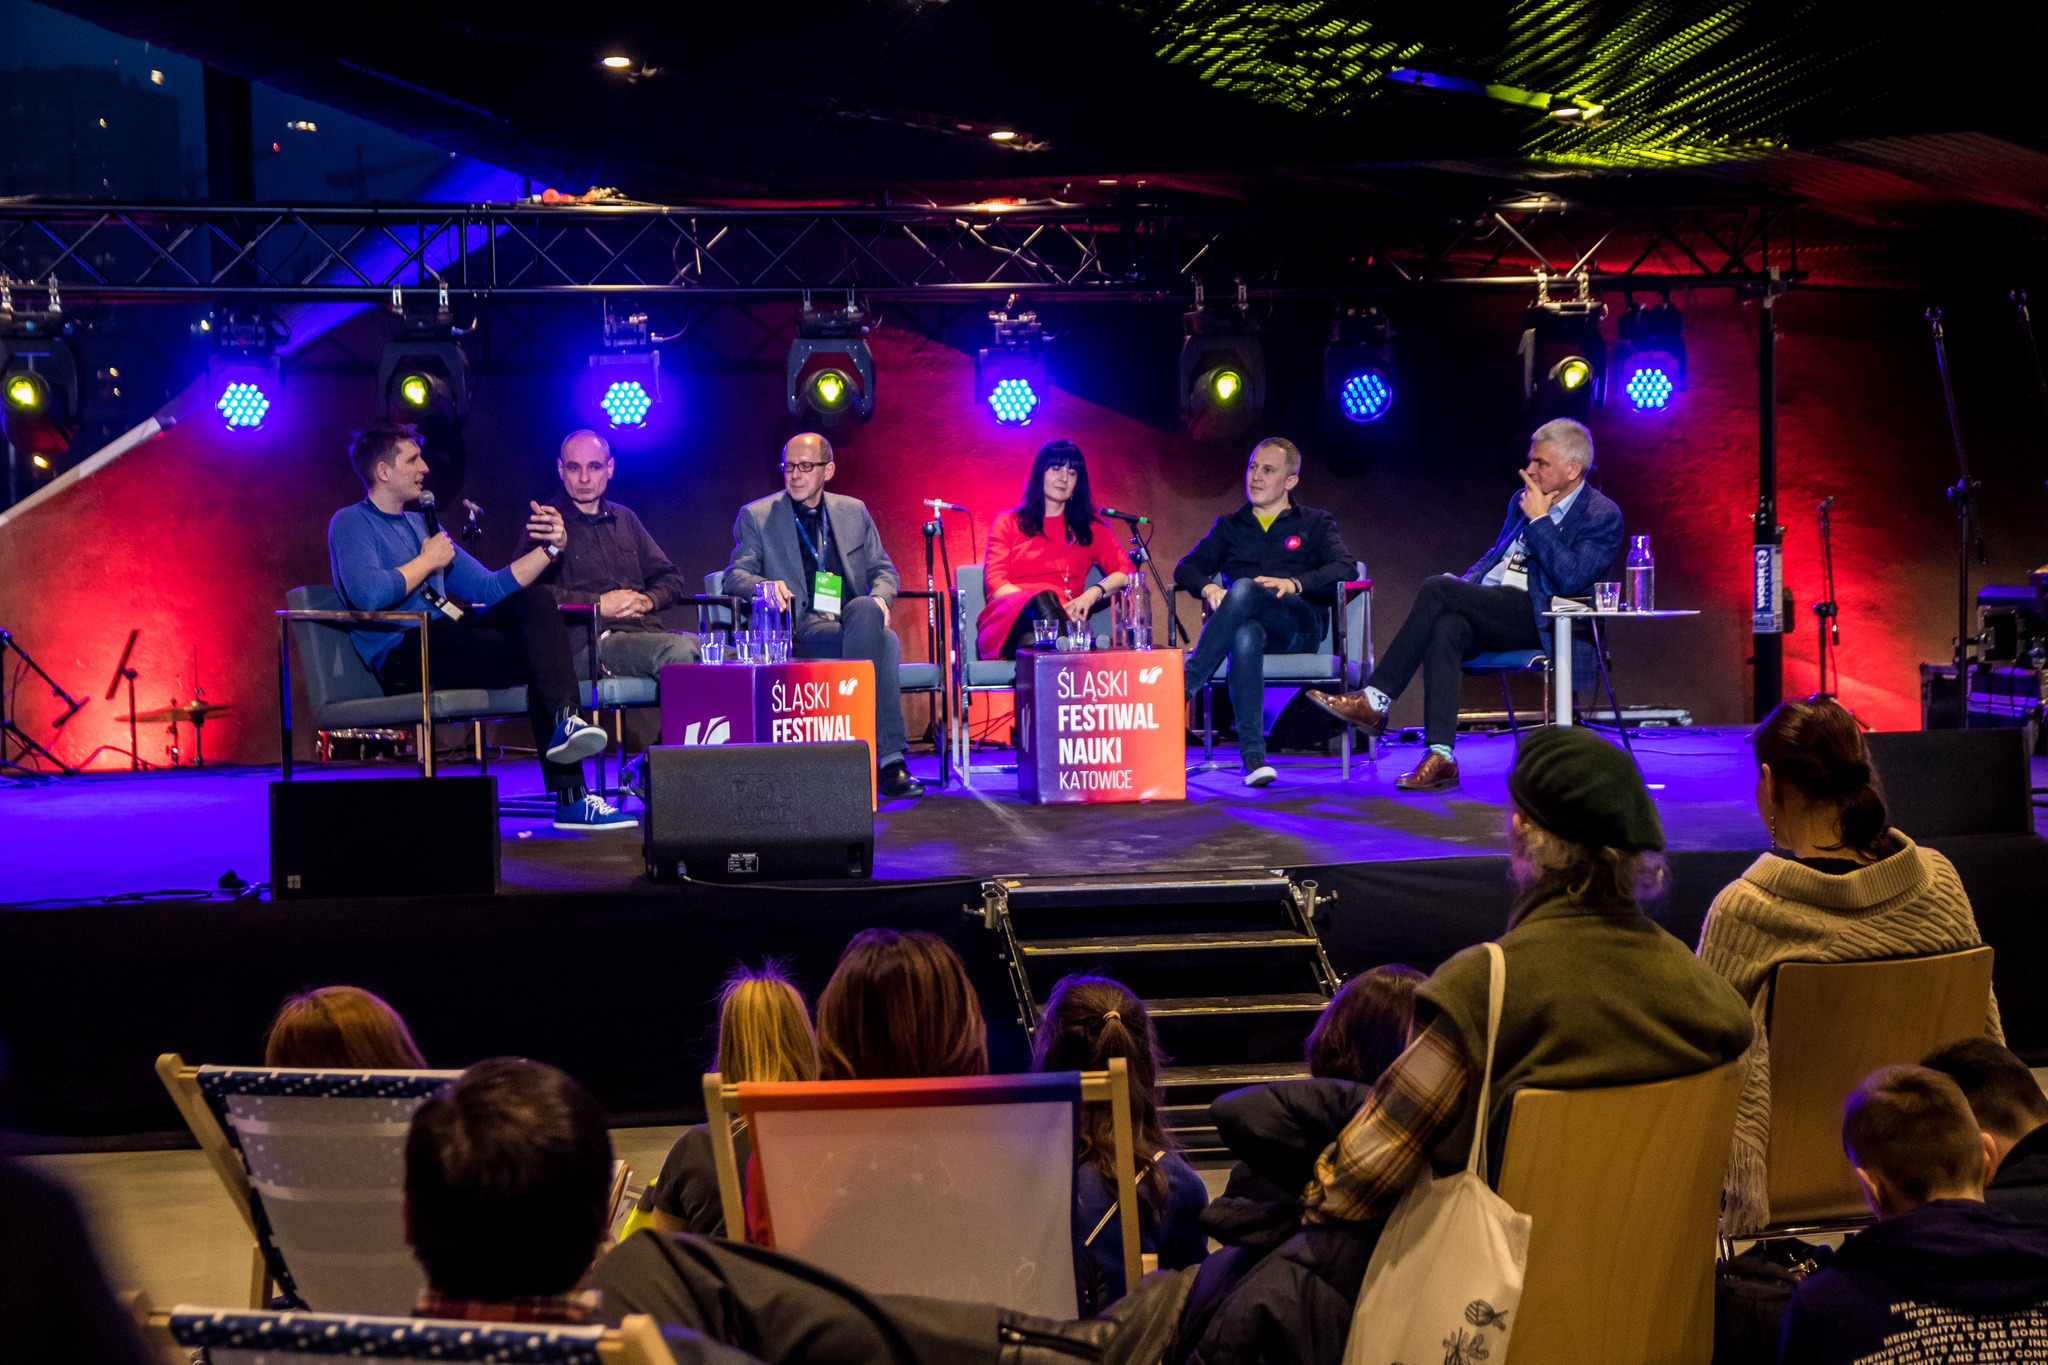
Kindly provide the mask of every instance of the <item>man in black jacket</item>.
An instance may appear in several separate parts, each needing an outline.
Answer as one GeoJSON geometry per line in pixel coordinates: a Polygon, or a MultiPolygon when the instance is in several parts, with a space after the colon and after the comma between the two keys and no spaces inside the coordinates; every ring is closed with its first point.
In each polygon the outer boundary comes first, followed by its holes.
{"type": "Polygon", "coordinates": [[[1252,449],[1246,473],[1247,505],[1216,520],[1206,537],[1174,567],[1175,584],[1204,600],[1211,611],[1185,669],[1185,693],[1191,701],[1228,657],[1229,686],[1246,786],[1264,787],[1278,777],[1266,760],[1262,710],[1265,654],[1313,652],[1320,643],[1336,587],[1356,573],[1356,562],[1329,513],[1295,504],[1289,495],[1299,482],[1300,452],[1290,440],[1268,437],[1252,449]],[[1212,581],[1220,572],[1228,584],[1212,581]]]}
{"type": "Polygon", "coordinates": [[[1982,1194],[1991,1147],[1954,1080],[1925,1067],[1901,1066],[1873,1072],[1850,1096],[1844,1107],[1843,1144],[1865,1198],[1880,1222],[1845,1242],[1826,1268],[1811,1275],[1795,1290],[1786,1318],[1780,1365],[1893,1365],[1897,1362],[2016,1362],[2048,1359],[2048,1229],[1986,1205],[1982,1194]]]}
{"type": "Polygon", "coordinates": [[[1961,1087],[1981,1131],[1991,1140],[1996,1160],[1995,1171],[1984,1188],[1984,1203],[2048,1227],[2048,1101],[2024,1060],[1988,1038],[1973,1038],[1943,1046],[1923,1059],[1922,1065],[1949,1076],[1961,1087]]]}
{"type": "Polygon", "coordinates": [[[609,500],[606,494],[616,466],[608,441],[592,430],[572,432],[561,444],[557,469],[563,488],[551,504],[561,512],[568,542],[544,582],[559,603],[594,605],[598,614],[600,670],[592,668],[583,631],[572,631],[578,675],[588,679],[604,674],[658,678],[665,664],[695,662],[699,641],[694,634],[668,631],[658,613],[689,593],[679,573],[632,510],[609,500]]]}

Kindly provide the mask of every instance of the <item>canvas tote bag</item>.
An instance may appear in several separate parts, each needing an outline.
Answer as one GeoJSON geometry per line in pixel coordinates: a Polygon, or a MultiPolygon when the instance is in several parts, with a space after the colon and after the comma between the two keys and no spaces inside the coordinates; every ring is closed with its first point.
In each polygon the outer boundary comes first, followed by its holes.
{"type": "Polygon", "coordinates": [[[1524,1281],[1532,1222],[1491,1191],[1485,1178],[1491,1075],[1505,983],[1505,961],[1499,944],[1487,943],[1490,967],[1486,1051],[1469,1159],[1466,1169],[1439,1180],[1426,1171],[1395,1207],[1377,1245],[1360,1289],[1342,1365],[1499,1365],[1504,1360],[1524,1281]]]}

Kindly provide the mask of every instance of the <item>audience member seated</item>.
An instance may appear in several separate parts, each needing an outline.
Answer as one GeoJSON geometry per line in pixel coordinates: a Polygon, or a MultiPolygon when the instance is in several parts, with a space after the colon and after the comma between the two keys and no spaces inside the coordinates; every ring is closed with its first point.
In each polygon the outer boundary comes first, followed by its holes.
{"type": "MultiPolygon", "coordinates": [[[[1723,1204],[1723,1232],[1734,1237],[1758,1230],[1770,1222],[1766,1179],[1770,1083],[1768,1040],[1769,985],[1775,966],[1788,961],[1835,962],[1915,956],[1971,947],[1981,942],[1968,897],[1950,861],[1888,826],[1883,794],[1854,717],[1832,700],[1817,698],[1782,703],[1758,727],[1752,741],[1758,768],[1756,803],[1773,847],[1716,897],[1702,929],[1698,955],[1748,1001],[1755,1028],[1744,1092],[1740,1100],[1723,1204]]],[[[1985,1028],[1991,1039],[2003,1041],[1994,997],[1985,1028]]]]}
{"type": "MultiPolygon", "coordinates": [[[[1127,1060],[1138,1183],[1141,1251],[1157,1254],[1160,1268],[1177,1269],[1200,1263],[1208,1250],[1199,1219],[1209,1200],[1202,1178],[1176,1153],[1158,1118],[1157,1077],[1163,1062],[1145,1005],[1121,983],[1101,977],[1074,975],[1056,982],[1034,1039],[1034,1071],[1104,1071],[1113,1057],[1127,1060]]],[[[1081,1117],[1074,1195],[1076,1261],[1083,1290],[1081,1312],[1090,1315],[1126,1293],[1121,1227],[1116,1226],[1117,1192],[1112,1116],[1107,1104],[1088,1104],[1081,1117]]]]}
{"type": "MultiPolygon", "coordinates": [[[[1458,953],[1416,990],[1420,1036],[1378,1079],[1335,1141],[1317,1157],[1303,1200],[1307,1228],[1261,1260],[1235,1285],[1204,1275],[1192,1297],[1184,1333],[1194,1361],[1282,1360],[1329,1365],[1340,1359],[1359,1285],[1387,1213],[1416,1179],[1464,1167],[1478,1122],[1496,1123],[1521,1087],[1584,1088],[1646,1082],[1708,1070],[1741,1055],[1752,1035],[1746,1008],[1731,987],[1640,910],[1640,897],[1661,885],[1663,830],[1641,777],[1629,755],[1587,729],[1561,726],[1525,737],[1509,779],[1511,869],[1519,891],[1501,940],[1507,982],[1493,1069],[1493,1113],[1474,1113],[1487,1037],[1489,955],[1480,944],[1458,953]]],[[[1248,1092],[1234,1092],[1211,1106],[1226,1139],[1243,1128],[1232,1115],[1248,1092]]]]}
{"type": "Polygon", "coordinates": [[[1962,1090],[1980,1129],[1992,1140],[1994,1170],[1983,1191],[1986,1204],[2048,1227],[2048,1099],[2025,1062],[2006,1048],[1983,1037],[1950,1043],[1928,1055],[1921,1064],[1952,1078],[1962,1090]]]}
{"type": "Polygon", "coordinates": [[[1847,1240],[1829,1264],[1799,1285],[1788,1308],[1780,1357],[1782,1365],[1900,1365],[1904,1362],[2015,1362],[2048,1359],[2048,1230],[1984,1203],[1984,1183],[1994,1152],[1955,1081],[1925,1067],[1899,1066],[1874,1072],[1850,1095],[1844,1110],[1843,1145],[1878,1225],[1847,1240]]]}
{"type": "MultiPolygon", "coordinates": [[[[817,1045],[805,1000],[772,961],[756,971],[741,966],[728,978],[720,994],[717,1067],[728,1083],[811,1081],[818,1079],[817,1045]]],[[[647,1224],[664,1233],[690,1232],[708,1236],[726,1236],[708,1123],[689,1127],[671,1149],[655,1181],[649,1185],[625,1231],[629,1234],[647,1224]]],[[[737,1160],[744,1166],[751,1154],[750,1136],[743,1122],[733,1134],[737,1160]]]]}
{"type": "Polygon", "coordinates": [[[960,957],[948,943],[929,932],[875,928],[854,935],[816,1004],[820,1079],[841,1080],[979,1075],[988,1073],[986,1032],[977,995],[960,957]]]}
{"type": "Polygon", "coordinates": [[[154,1360],[110,1289],[76,1204],[64,1189],[24,1166],[0,1157],[0,1359],[9,1362],[65,1362],[69,1365],[154,1365],[154,1360]]]}
{"type": "Polygon", "coordinates": [[[1371,1084],[1413,1041],[1416,990],[1428,977],[1409,966],[1390,964],[1367,969],[1346,981],[1321,1014],[1307,1041],[1306,1055],[1311,1075],[1371,1084]]]}
{"type": "Polygon", "coordinates": [[[263,1064],[268,1067],[383,1070],[422,1070],[428,1067],[403,1018],[386,1001],[366,990],[351,986],[332,986],[299,992],[285,999],[266,1033],[263,1064]]]}

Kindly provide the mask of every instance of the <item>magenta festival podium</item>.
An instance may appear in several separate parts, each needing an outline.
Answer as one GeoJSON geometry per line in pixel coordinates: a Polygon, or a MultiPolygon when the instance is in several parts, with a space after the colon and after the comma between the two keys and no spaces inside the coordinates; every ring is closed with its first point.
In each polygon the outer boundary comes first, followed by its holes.
{"type": "Polygon", "coordinates": [[[663,743],[674,745],[863,741],[874,757],[876,717],[873,663],[865,660],[807,660],[776,664],[672,664],[662,668],[659,683],[663,743]]]}
{"type": "Polygon", "coordinates": [[[1067,653],[1026,649],[1018,652],[1016,682],[1019,792],[1034,803],[1099,803],[1186,799],[1183,658],[1179,650],[1110,650],[1067,653]]]}

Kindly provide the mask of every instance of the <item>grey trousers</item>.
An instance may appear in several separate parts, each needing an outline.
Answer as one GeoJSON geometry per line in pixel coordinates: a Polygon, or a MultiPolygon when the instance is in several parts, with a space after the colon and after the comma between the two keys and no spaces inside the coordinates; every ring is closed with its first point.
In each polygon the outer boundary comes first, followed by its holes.
{"type": "MultiPolygon", "coordinates": [[[[607,674],[613,676],[658,678],[661,668],[668,664],[696,662],[699,652],[698,636],[686,632],[613,630],[601,635],[598,646],[600,660],[607,674]]],[[[572,632],[571,638],[575,642],[574,661],[577,677],[591,679],[586,637],[580,632],[572,632]]]]}
{"type": "Polygon", "coordinates": [[[888,624],[888,617],[879,600],[863,595],[847,601],[840,617],[834,620],[806,612],[793,629],[793,655],[798,658],[867,659],[874,664],[876,687],[876,751],[878,766],[904,759],[909,741],[902,713],[899,674],[901,641],[888,624]]]}

